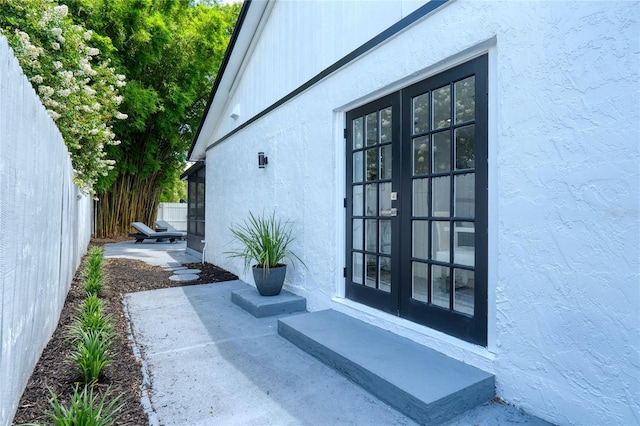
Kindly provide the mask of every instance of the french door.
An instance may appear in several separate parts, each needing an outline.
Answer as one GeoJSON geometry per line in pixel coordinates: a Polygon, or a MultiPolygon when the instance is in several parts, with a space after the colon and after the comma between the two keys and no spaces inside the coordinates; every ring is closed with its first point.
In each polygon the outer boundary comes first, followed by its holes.
{"type": "Polygon", "coordinates": [[[358,108],[347,112],[347,178],[346,219],[347,225],[346,294],[348,298],[428,326],[477,344],[486,345],[487,317],[487,56],[482,56],[358,108]]]}

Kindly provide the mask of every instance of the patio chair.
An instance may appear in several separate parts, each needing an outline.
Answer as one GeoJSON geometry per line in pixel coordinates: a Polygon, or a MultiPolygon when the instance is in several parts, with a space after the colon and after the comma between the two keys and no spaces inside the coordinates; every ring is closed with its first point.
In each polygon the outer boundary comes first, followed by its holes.
{"type": "Polygon", "coordinates": [[[180,231],[179,231],[169,223],[167,221],[161,220],[156,220],[154,223],[156,231],[159,232],[167,231],[170,232],[182,232],[180,231]]]}
{"type": "Polygon", "coordinates": [[[178,240],[185,239],[187,233],[179,231],[171,231],[157,232],[153,230],[142,222],[133,222],[131,226],[136,229],[137,233],[130,233],[129,236],[136,239],[135,243],[140,243],[146,239],[155,239],[157,242],[167,238],[172,243],[178,240]]]}

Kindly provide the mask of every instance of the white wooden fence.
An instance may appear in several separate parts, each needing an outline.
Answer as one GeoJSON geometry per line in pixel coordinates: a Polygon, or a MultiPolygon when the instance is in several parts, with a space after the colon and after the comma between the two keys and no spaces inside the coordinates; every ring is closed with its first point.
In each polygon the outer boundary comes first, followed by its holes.
{"type": "Polygon", "coordinates": [[[158,209],[157,220],[163,220],[169,223],[177,230],[186,231],[187,229],[187,203],[172,203],[160,202],[158,209]]]}
{"type": "Polygon", "coordinates": [[[61,135],[23,73],[5,38],[0,35],[0,338],[2,344],[0,354],[0,425],[10,425],[21,395],[42,351],[56,327],[71,281],[90,240],[91,222],[91,200],[80,192],[72,181],[72,166],[61,135]]]}

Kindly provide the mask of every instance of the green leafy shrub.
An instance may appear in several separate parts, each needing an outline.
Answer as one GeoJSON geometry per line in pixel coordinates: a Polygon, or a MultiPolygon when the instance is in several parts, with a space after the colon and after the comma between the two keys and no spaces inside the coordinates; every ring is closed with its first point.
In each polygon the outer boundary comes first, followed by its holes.
{"type": "Polygon", "coordinates": [[[102,300],[95,294],[89,294],[83,302],[78,309],[78,313],[77,317],[88,315],[102,315],[104,311],[104,305],[102,300]]]}
{"type": "Polygon", "coordinates": [[[87,255],[87,269],[90,270],[98,269],[102,269],[103,261],[103,250],[98,246],[90,248],[87,255]]]}
{"type": "Polygon", "coordinates": [[[73,395],[70,404],[68,408],[61,405],[53,391],[49,390],[52,396],[50,401],[53,411],[49,416],[55,426],[107,426],[113,424],[115,414],[122,408],[124,404],[117,405],[123,395],[118,395],[107,404],[107,396],[110,392],[108,387],[101,399],[98,394],[94,393],[94,389],[85,387],[79,393],[78,386],[75,386],[73,395]]]}

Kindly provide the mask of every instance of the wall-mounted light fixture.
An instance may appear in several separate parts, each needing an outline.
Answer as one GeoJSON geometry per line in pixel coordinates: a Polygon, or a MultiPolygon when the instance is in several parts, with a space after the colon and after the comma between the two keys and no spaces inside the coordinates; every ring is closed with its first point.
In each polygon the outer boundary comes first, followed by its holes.
{"type": "Polygon", "coordinates": [[[230,115],[230,117],[234,120],[238,119],[240,115],[240,105],[238,104],[236,104],[232,111],[232,112],[230,115]]]}
{"type": "Polygon", "coordinates": [[[265,168],[268,163],[268,156],[267,158],[264,154],[264,152],[259,152],[258,155],[258,165],[260,169],[265,168]]]}

